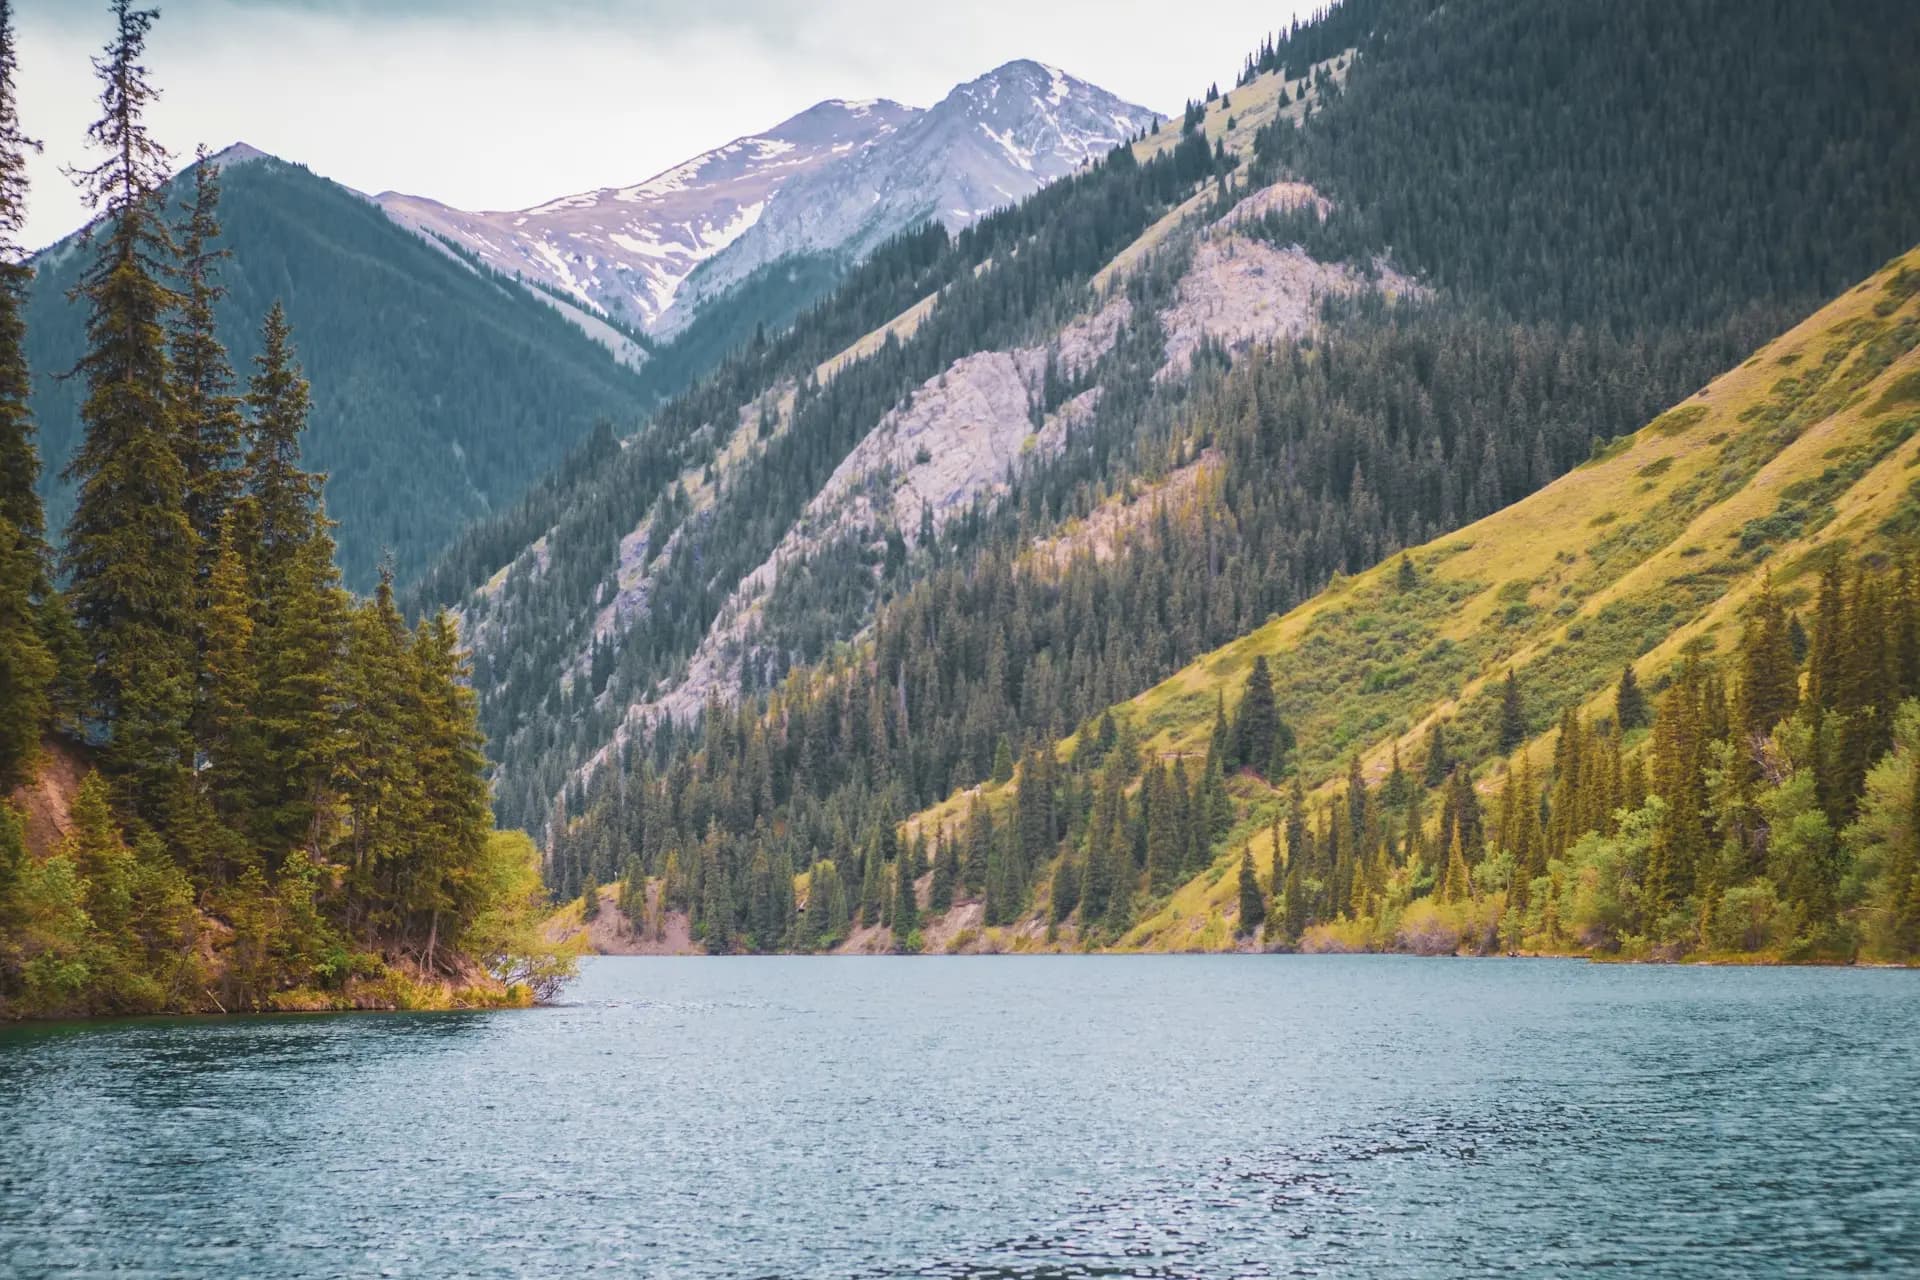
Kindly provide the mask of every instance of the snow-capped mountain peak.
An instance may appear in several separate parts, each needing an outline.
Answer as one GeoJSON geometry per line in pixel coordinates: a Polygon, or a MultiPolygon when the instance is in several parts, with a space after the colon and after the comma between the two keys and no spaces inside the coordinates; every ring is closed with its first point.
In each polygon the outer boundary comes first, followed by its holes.
{"type": "Polygon", "coordinates": [[[875,99],[867,103],[822,102],[760,134],[739,138],[633,184],[572,194],[521,210],[465,212],[423,197],[388,191],[374,198],[397,221],[467,249],[496,269],[525,278],[593,312],[653,330],[691,270],[727,247],[756,222],[774,192],[799,174],[862,149],[920,114],[898,103],[875,99]]]}
{"type": "Polygon", "coordinates": [[[957,229],[1088,163],[1156,116],[1043,62],[1018,59],[959,86],[927,111],[884,99],[827,99],[759,134],[742,137],[632,184],[572,194],[521,210],[468,213],[423,197],[387,192],[374,198],[395,220],[474,254],[492,266],[569,301],[585,315],[611,318],[659,335],[676,333],[702,305],[760,267],[792,253],[831,253],[855,260],[888,236],[930,218],[957,229]]]}
{"type": "Polygon", "coordinates": [[[896,232],[930,219],[956,230],[1016,201],[1102,155],[1157,118],[1157,113],[1124,101],[1057,68],[1031,60],[1013,60],[959,86],[926,112],[833,164],[819,166],[785,187],[751,228],[703,270],[695,288],[682,292],[668,326],[757,269],[792,253],[831,252],[857,258],[896,232]]]}

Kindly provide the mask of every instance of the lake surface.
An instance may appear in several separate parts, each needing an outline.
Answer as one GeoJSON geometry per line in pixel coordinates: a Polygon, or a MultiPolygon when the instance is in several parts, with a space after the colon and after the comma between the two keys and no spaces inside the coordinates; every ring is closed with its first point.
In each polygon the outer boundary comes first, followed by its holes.
{"type": "Polygon", "coordinates": [[[1659,1276],[1785,1276],[1847,1270],[1920,1275],[1920,972],[1590,966],[1577,963],[1337,957],[606,960],[592,960],[561,1006],[522,1012],[165,1021],[0,1029],[0,1275],[337,1276],[950,1277],[1580,1274],[1619,1267],[1659,1276]]]}

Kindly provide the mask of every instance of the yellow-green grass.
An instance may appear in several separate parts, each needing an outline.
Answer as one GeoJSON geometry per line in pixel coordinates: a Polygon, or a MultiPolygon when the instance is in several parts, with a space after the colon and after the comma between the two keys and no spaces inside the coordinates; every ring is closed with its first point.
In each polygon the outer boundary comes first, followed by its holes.
{"type": "MultiPolygon", "coordinates": [[[[1914,250],[1763,348],[1750,360],[1530,498],[1411,553],[1419,581],[1410,592],[1398,587],[1398,556],[1331,587],[1288,614],[1206,656],[1116,710],[1133,725],[1150,757],[1204,752],[1220,697],[1231,713],[1255,657],[1269,659],[1282,712],[1299,734],[1301,774],[1318,791],[1338,786],[1350,754],[1376,782],[1387,772],[1395,746],[1410,763],[1434,720],[1446,719],[1471,756],[1488,754],[1499,687],[1511,668],[1526,690],[1538,735],[1525,749],[1544,767],[1558,708],[1572,704],[1592,716],[1609,713],[1613,686],[1626,662],[1654,682],[1689,650],[1725,651],[1738,635],[1744,610],[1767,576],[1791,599],[1804,591],[1806,571],[1828,558],[1920,539],[1920,250],[1914,250]]],[[[1250,846],[1262,877],[1270,876],[1274,852],[1265,822],[1279,797],[1254,778],[1234,782],[1242,822],[1214,865],[1172,895],[1119,942],[1120,949],[1201,950],[1231,948],[1240,852],[1250,846]]],[[[964,816],[966,801],[955,796],[915,820],[949,825],[964,816]]],[[[1497,790],[1503,773],[1497,764],[1483,769],[1482,788],[1497,790]]]]}
{"type": "MultiPolygon", "coordinates": [[[[1267,72],[1225,93],[1223,98],[1208,104],[1200,128],[1210,145],[1224,141],[1229,151],[1241,155],[1249,154],[1257,130],[1280,116],[1297,122],[1309,104],[1318,102],[1320,95],[1312,88],[1283,108],[1277,102],[1283,87],[1292,95],[1292,88],[1280,72],[1267,72]]],[[[1181,136],[1178,120],[1163,123],[1161,129],[1135,144],[1135,156],[1143,162],[1176,147],[1181,136]]],[[[1344,83],[1355,50],[1349,49],[1316,65],[1308,80],[1324,69],[1336,83],[1344,83]]]]}
{"type": "Polygon", "coordinates": [[[889,336],[903,342],[912,336],[936,304],[938,297],[937,293],[925,296],[897,316],[861,337],[841,352],[821,363],[816,370],[816,381],[823,385],[849,364],[869,356],[880,350],[889,336]]]}

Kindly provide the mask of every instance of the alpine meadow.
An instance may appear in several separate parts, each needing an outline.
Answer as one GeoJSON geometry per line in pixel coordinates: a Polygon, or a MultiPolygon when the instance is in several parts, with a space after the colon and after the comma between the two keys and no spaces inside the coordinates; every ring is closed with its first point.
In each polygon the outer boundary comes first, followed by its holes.
{"type": "Polygon", "coordinates": [[[1920,436],[1920,10],[1904,0],[1612,0],[1214,0],[1174,16],[1145,3],[912,7],[584,0],[559,8],[345,0],[0,1],[0,1272],[16,1275],[975,1277],[1585,1274],[1762,1277],[1920,1269],[1920,436]],[[85,223],[71,226],[48,182],[70,183],[85,223]]]}

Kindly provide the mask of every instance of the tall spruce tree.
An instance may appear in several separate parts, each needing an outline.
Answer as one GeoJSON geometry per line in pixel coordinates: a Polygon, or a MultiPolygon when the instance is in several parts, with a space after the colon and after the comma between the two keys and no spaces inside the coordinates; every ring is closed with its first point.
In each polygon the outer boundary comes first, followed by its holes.
{"type": "Polygon", "coordinates": [[[411,636],[395,604],[390,574],[383,575],[373,598],[355,608],[349,631],[343,694],[339,789],[346,809],[347,828],[335,860],[345,863],[361,914],[348,927],[372,932],[397,930],[402,923],[395,903],[407,863],[410,834],[418,828],[421,791],[417,756],[408,743],[409,728],[426,717],[414,707],[419,694],[411,636]]]}
{"type": "Polygon", "coordinates": [[[186,506],[186,480],[165,326],[179,299],[164,281],[175,252],[161,206],[169,156],[144,125],[144,113],[157,96],[141,60],[156,12],[114,0],[114,37],[93,64],[101,82],[101,117],[89,128],[89,139],[106,158],[73,176],[86,201],[102,215],[91,233],[96,255],[77,289],[87,306],[87,346],[76,370],[87,388],[81,408],[84,436],[64,474],[78,489],[64,549],[72,602],[91,659],[93,712],[106,736],[103,760],[149,811],[176,786],[192,761],[189,721],[193,703],[191,602],[197,550],[186,506]]]}
{"type": "Polygon", "coordinates": [[[319,852],[328,837],[340,743],[337,733],[342,689],[341,655],[348,607],[332,558],[332,542],[322,529],[295,549],[296,553],[265,586],[256,652],[258,656],[254,770],[256,834],[272,867],[296,848],[319,852]]]}
{"type": "Polygon", "coordinates": [[[37,539],[44,537],[44,517],[36,486],[40,475],[40,461],[29,403],[30,377],[23,348],[25,330],[21,310],[25,288],[33,272],[23,259],[19,238],[25,223],[28,187],[26,154],[41,147],[21,131],[15,78],[17,62],[11,0],[0,0],[0,518],[10,525],[18,538],[37,539]]]}
{"type": "Polygon", "coordinates": [[[1640,688],[1632,664],[1624,666],[1615,691],[1615,722],[1623,734],[1645,727],[1650,722],[1649,709],[1644,693],[1640,688]]]}
{"type": "Polygon", "coordinates": [[[1454,904],[1467,900],[1471,892],[1471,883],[1460,832],[1456,829],[1450,842],[1448,856],[1443,875],[1436,891],[1436,898],[1443,904],[1454,904]]]}
{"type": "Polygon", "coordinates": [[[1497,740],[1499,752],[1503,755],[1512,754],[1528,737],[1526,714],[1521,690],[1515,671],[1509,667],[1502,690],[1497,740]]]}
{"type": "Polygon", "coordinates": [[[911,859],[903,855],[897,860],[894,881],[894,899],[891,924],[896,939],[903,940],[919,929],[919,910],[911,859]]]}
{"type": "Polygon", "coordinates": [[[409,742],[417,757],[424,819],[413,849],[411,909],[416,940],[424,926],[426,964],[434,965],[441,942],[461,943],[461,937],[447,937],[447,923],[471,921],[478,903],[474,869],[481,864],[491,823],[475,697],[470,687],[471,669],[459,645],[451,618],[444,610],[419,624],[414,642],[421,719],[409,742]]]}
{"type": "Polygon", "coordinates": [[[201,664],[203,691],[198,727],[199,747],[207,762],[201,776],[216,814],[232,829],[246,832],[251,826],[251,805],[257,749],[254,718],[258,710],[258,661],[250,584],[238,541],[236,513],[227,512],[216,536],[216,555],[207,585],[201,664]]]}
{"type": "Polygon", "coordinates": [[[1423,770],[1423,783],[1429,789],[1437,787],[1446,781],[1454,765],[1446,738],[1443,721],[1436,719],[1430,726],[1427,737],[1423,770]]]}
{"type": "Polygon", "coordinates": [[[263,348],[246,399],[251,416],[246,475],[248,489],[240,509],[247,517],[258,639],[258,735],[256,832],[272,865],[297,846],[317,850],[324,842],[332,782],[338,762],[337,728],[342,690],[347,604],[335,564],[330,524],[320,506],[321,478],[300,468],[300,449],[311,396],[298,366],[283,309],[276,303],[263,324],[263,348]]]}
{"type": "Polygon", "coordinates": [[[222,521],[240,490],[242,479],[238,466],[244,427],[233,369],[215,328],[215,307],[226,292],[219,279],[219,267],[230,252],[218,245],[221,232],[218,217],[220,169],[202,145],[192,172],[192,191],[179,232],[180,305],[169,328],[181,456],[186,475],[186,508],[201,550],[200,575],[203,581],[212,575],[222,521]]]}
{"type": "Polygon", "coordinates": [[[958,855],[958,839],[937,831],[934,838],[933,872],[930,887],[929,910],[936,914],[943,914],[952,908],[955,889],[959,874],[958,855]]]}
{"type": "Polygon", "coordinates": [[[301,442],[308,418],[311,394],[295,355],[290,327],[281,304],[276,301],[262,324],[262,351],[257,354],[245,401],[250,416],[245,463],[246,480],[257,509],[255,573],[266,585],[296,556],[298,548],[314,535],[323,477],[301,469],[301,442]]]}
{"type": "Polygon", "coordinates": [[[10,0],[0,0],[0,793],[19,781],[49,720],[56,665],[44,633],[43,611],[58,604],[52,598],[43,514],[36,487],[41,468],[29,402],[30,377],[24,354],[23,297],[32,270],[23,262],[18,238],[24,224],[27,188],[26,153],[39,147],[20,131],[15,84],[16,57],[10,0]]]}
{"type": "Polygon", "coordinates": [[[1238,889],[1239,907],[1238,932],[1244,936],[1254,934],[1264,922],[1266,911],[1266,898],[1260,886],[1249,844],[1243,851],[1239,869],[1238,889]]]}
{"type": "Polygon", "coordinates": [[[1255,659],[1246,681],[1242,699],[1236,711],[1233,738],[1233,758],[1235,765],[1264,772],[1270,769],[1274,756],[1274,743],[1278,725],[1278,716],[1272,679],[1265,655],[1258,655],[1255,659]]]}

